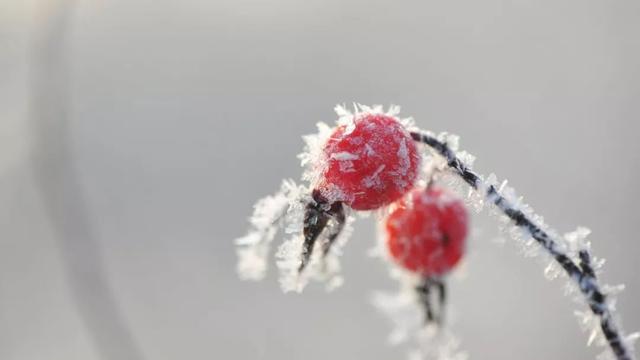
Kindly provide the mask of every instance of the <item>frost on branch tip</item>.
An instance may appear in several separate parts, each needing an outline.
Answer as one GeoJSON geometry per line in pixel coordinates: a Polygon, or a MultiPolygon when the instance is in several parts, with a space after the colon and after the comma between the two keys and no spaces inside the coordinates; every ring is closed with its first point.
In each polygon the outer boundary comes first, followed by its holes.
{"type": "Polygon", "coordinates": [[[270,249],[270,245],[290,208],[299,202],[306,190],[304,187],[298,186],[291,180],[284,180],[279,191],[272,195],[259,200],[254,206],[254,210],[253,214],[250,218],[251,229],[245,236],[235,240],[238,258],[237,269],[239,275],[241,279],[250,280],[260,280],[264,278],[268,267],[268,258],[270,249]]]}
{"type": "Polygon", "coordinates": [[[302,246],[302,237],[301,233],[305,204],[310,201],[310,192],[307,187],[295,184],[292,180],[284,180],[279,191],[258,201],[254,207],[254,212],[250,219],[251,228],[247,235],[236,240],[238,260],[237,269],[240,278],[246,280],[261,280],[265,277],[269,261],[271,244],[278,231],[282,230],[286,239],[278,248],[275,255],[277,266],[280,272],[280,283],[284,292],[292,291],[301,292],[310,279],[326,282],[326,289],[331,290],[340,286],[343,280],[340,274],[340,266],[338,258],[341,254],[340,250],[347,240],[351,232],[351,224],[354,218],[348,215],[345,228],[326,257],[322,260],[319,253],[314,254],[307,270],[299,274],[297,270],[300,264],[300,250],[302,246]]]}
{"type": "MultiPolygon", "coordinates": [[[[287,227],[288,238],[280,245],[276,253],[277,265],[280,271],[280,286],[284,292],[301,292],[311,279],[324,283],[327,291],[331,291],[341,286],[344,280],[340,273],[341,269],[339,259],[342,254],[341,250],[351,235],[354,217],[347,216],[345,227],[334,243],[326,257],[323,257],[321,251],[313,251],[310,261],[304,271],[299,274],[300,258],[300,252],[303,240],[299,234],[301,229],[304,209],[300,208],[292,208],[287,227]]],[[[320,248],[327,239],[321,238],[315,248],[320,248]]]]}
{"type": "Polygon", "coordinates": [[[408,360],[468,360],[468,354],[461,349],[461,341],[450,329],[447,325],[438,326],[434,324],[425,326],[423,310],[420,306],[415,287],[418,280],[414,275],[397,268],[391,268],[391,276],[399,281],[398,291],[394,293],[386,292],[375,292],[371,299],[372,304],[392,322],[393,328],[388,340],[391,345],[398,345],[404,343],[410,343],[411,348],[408,354],[408,360]]]}

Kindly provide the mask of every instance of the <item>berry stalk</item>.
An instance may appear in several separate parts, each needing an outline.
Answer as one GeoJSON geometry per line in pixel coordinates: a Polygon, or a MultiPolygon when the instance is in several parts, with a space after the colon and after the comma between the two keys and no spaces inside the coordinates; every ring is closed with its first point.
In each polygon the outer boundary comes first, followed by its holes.
{"type": "Polygon", "coordinates": [[[469,169],[464,163],[446,143],[425,132],[412,131],[410,134],[414,141],[424,143],[446,159],[448,166],[471,187],[476,190],[486,189],[484,194],[485,198],[499,209],[519,227],[528,231],[533,239],[545,249],[564,270],[568,276],[576,282],[590,309],[600,320],[600,327],[617,360],[634,360],[631,350],[624,341],[624,335],[613,319],[612,312],[606,301],[606,296],[601,289],[594,271],[591,265],[591,256],[587,250],[582,250],[579,254],[580,261],[578,265],[558,246],[559,242],[550,235],[507,199],[490,183],[487,187],[481,177],[469,169]]]}

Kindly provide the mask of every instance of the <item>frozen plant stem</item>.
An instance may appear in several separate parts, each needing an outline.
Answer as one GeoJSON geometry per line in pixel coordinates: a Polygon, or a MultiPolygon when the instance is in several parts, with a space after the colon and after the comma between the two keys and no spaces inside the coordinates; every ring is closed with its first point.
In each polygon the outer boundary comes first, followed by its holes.
{"type": "Polygon", "coordinates": [[[330,204],[323,198],[318,191],[313,191],[312,196],[313,200],[307,204],[305,212],[303,233],[304,237],[301,262],[297,271],[300,273],[305,269],[310,260],[314,245],[316,241],[327,225],[330,220],[335,221],[335,226],[330,230],[326,240],[323,244],[322,254],[323,258],[327,256],[331,247],[344,228],[346,218],[342,202],[337,202],[330,204]]]}
{"type": "Polygon", "coordinates": [[[446,287],[444,282],[441,279],[425,277],[415,289],[422,304],[425,310],[425,325],[433,322],[438,325],[442,325],[444,321],[444,307],[446,300],[446,287]],[[432,295],[435,295],[433,289],[437,292],[437,312],[434,310],[432,300],[433,300],[432,295]]]}
{"type": "MultiPolygon", "coordinates": [[[[618,360],[633,360],[632,353],[623,340],[623,335],[613,319],[611,311],[606,301],[606,296],[601,289],[591,264],[591,257],[587,249],[579,252],[580,263],[576,264],[558,245],[558,242],[532,220],[523,212],[510,203],[493,185],[489,184],[486,188],[484,195],[488,201],[494,204],[499,209],[519,227],[526,230],[555,260],[565,271],[569,277],[575,281],[584,296],[591,311],[599,318],[602,331],[611,349],[618,360]]],[[[485,189],[485,185],[482,179],[477,174],[470,170],[446,143],[427,133],[412,131],[411,136],[415,141],[423,143],[430,147],[440,155],[446,159],[448,166],[470,186],[476,190],[485,189]]]]}

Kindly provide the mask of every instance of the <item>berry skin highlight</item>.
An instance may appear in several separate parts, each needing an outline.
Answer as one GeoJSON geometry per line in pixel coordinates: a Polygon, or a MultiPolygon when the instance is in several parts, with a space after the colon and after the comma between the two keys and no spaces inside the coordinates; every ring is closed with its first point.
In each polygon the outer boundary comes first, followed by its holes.
{"type": "Polygon", "coordinates": [[[325,163],[321,177],[316,187],[323,197],[332,201],[341,201],[356,210],[372,210],[389,204],[406,194],[413,186],[416,179],[420,161],[420,157],[415,144],[408,132],[395,117],[383,114],[362,113],[355,117],[351,123],[338,126],[331,135],[324,147],[323,152],[325,163]]]}
{"type": "Polygon", "coordinates": [[[399,265],[409,271],[428,277],[435,277],[445,275],[454,267],[464,255],[466,238],[468,231],[468,216],[463,202],[445,189],[430,186],[426,189],[414,190],[409,197],[398,202],[397,206],[386,219],[385,226],[387,248],[392,259],[399,265]]]}

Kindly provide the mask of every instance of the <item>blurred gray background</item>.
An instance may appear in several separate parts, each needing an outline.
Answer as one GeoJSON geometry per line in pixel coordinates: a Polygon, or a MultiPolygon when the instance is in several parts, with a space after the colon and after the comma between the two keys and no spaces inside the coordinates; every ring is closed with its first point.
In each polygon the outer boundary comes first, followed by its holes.
{"type": "MultiPolygon", "coordinates": [[[[301,295],[281,294],[273,271],[264,283],[243,283],[236,278],[233,239],[244,234],[253,201],[275,190],[283,177],[298,178],[301,172],[295,155],[302,149],[301,135],[315,131],[315,121],[334,121],[333,105],[344,102],[399,104],[422,128],[460,134],[463,148],[478,156],[475,169],[505,178],[558,230],[566,233],[581,224],[591,227],[595,253],[607,259],[604,282],[628,284],[617,305],[627,330],[640,330],[639,220],[640,145],[637,140],[640,100],[640,3],[632,0],[479,1],[195,0],[169,1],[136,0],[22,1],[0,0],[0,359],[403,359],[407,349],[384,343],[391,326],[367,301],[372,290],[395,288],[383,264],[365,254],[375,240],[374,219],[360,220],[343,258],[345,286],[329,295],[317,284],[301,295]]],[[[563,293],[564,281],[550,282],[543,277],[543,265],[520,255],[514,244],[496,245],[493,239],[499,235],[495,219],[475,215],[476,236],[472,237],[465,278],[451,282],[451,298],[457,317],[455,328],[473,359],[592,359],[600,350],[585,347],[586,339],[572,313],[576,307],[563,293]]]]}

